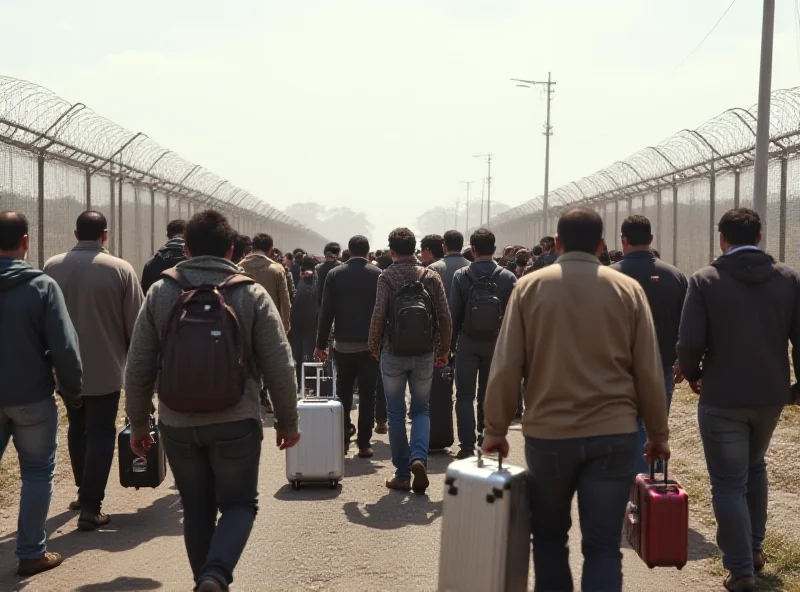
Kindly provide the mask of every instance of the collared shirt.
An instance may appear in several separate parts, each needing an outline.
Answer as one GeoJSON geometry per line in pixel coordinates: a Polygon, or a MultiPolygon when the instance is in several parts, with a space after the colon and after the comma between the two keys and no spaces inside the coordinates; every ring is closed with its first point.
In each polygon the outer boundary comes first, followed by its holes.
{"type": "Polygon", "coordinates": [[[459,253],[447,253],[444,258],[431,264],[428,268],[435,271],[441,276],[444,285],[446,296],[449,300],[454,274],[460,269],[468,266],[471,263],[459,253]]]}

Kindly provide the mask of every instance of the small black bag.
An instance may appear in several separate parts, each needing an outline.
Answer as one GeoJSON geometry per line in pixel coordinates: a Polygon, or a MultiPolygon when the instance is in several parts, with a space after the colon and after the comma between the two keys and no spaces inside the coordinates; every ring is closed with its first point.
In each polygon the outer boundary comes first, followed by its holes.
{"type": "Polygon", "coordinates": [[[127,488],[156,488],[165,480],[167,463],[165,450],[159,436],[158,424],[151,415],[151,432],[154,442],[144,459],[135,455],[130,446],[131,436],[131,427],[127,417],[125,427],[118,436],[119,469],[121,486],[127,488]]]}

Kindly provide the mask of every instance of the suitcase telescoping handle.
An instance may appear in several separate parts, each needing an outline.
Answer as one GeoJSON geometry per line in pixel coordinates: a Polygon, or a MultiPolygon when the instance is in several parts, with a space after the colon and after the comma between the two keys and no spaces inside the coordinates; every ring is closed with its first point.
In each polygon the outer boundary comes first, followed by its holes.
{"type": "MultiPolygon", "coordinates": [[[[477,464],[478,468],[483,468],[484,465],[483,460],[483,454],[480,448],[478,448],[477,455],[477,464]]],[[[502,454],[498,449],[497,453],[498,465],[498,471],[503,471],[502,463],[503,459],[502,454]]]]}
{"type": "MultiPolygon", "coordinates": [[[[668,461],[664,459],[663,464],[663,485],[669,485],[668,474],[668,461]]],[[[653,461],[650,465],[650,480],[655,482],[655,477],[656,471],[655,469],[657,461],[653,461]]]]}

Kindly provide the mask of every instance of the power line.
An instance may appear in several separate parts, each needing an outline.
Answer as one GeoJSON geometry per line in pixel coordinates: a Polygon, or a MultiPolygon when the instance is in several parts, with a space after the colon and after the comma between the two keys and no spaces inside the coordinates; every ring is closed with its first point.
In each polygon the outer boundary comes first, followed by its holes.
{"type": "Polygon", "coordinates": [[[676,70],[682,67],[702,46],[705,42],[713,33],[719,25],[724,19],[730,11],[735,4],[737,0],[733,0],[724,12],[711,29],[700,42],[684,59],[677,67],[676,70]]]}

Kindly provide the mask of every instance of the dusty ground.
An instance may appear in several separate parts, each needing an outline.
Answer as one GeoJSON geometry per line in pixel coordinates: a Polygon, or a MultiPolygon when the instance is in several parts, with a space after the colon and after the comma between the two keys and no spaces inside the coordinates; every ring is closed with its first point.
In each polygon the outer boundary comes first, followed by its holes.
{"type": "MultiPolygon", "coordinates": [[[[388,492],[382,485],[391,468],[387,438],[381,435],[375,443],[376,457],[370,461],[350,457],[346,462],[347,476],[341,489],[309,488],[296,492],[285,482],[283,456],[265,439],[260,482],[261,508],[250,542],[237,570],[233,589],[241,591],[299,590],[400,591],[436,589],[444,471],[451,457],[431,457],[432,486],[427,497],[388,492]]],[[[0,590],[103,592],[121,590],[191,590],[191,580],[181,535],[181,510],[170,476],[158,490],[124,490],[118,486],[116,466],[112,471],[105,509],[114,517],[111,527],[104,532],[82,533],[75,530],[76,515],[65,510],[74,493],[64,444],[61,449],[57,482],[48,525],[51,549],[69,556],[61,568],[24,581],[13,575],[18,486],[15,470],[16,457],[12,448],[0,467],[0,478],[5,478],[0,497],[0,590]]],[[[675,433],[673,470],[692,494],[690,562],[683,570],[648,570],[630,549],[623,549],[626,591],[721,590],[721,569],[713,540],[714,529],[694,414],[696,398],[682,390],[676,395],[671,422],[675,433]]],[[[773,484],[770,549],[780,561],[771,565],[764,590],[799,590],[794,551],[798,520],[795,514],[797,477],[793,462],[800,416],[792,409],[783,421],[770,455],[773,484]]],[[[512,463],[522,464],[522,438],[516,425],[512,434],[512,463]]],[[[576,519],[572,540],[573,568],[577,578],[580,573],[579,533],[576,519]]]]}

